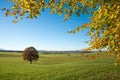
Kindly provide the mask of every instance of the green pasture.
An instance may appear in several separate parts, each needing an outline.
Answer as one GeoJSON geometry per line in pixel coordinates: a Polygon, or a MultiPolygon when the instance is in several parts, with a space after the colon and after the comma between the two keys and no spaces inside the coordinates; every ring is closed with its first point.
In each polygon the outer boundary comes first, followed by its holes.
{"type": "MultiPolygon", "coordinates": [[[[70,56],[67,55],[69,54],[43,54],[39,53],[40,57],[38,61],[33,61],[33,64],[29,64],[29,62],[27,61],[23,61],[22,58],[22,53],[18,52],[0,52],[0,80],[120,80],[120,65],[116,66],[114,66],[114,62],[115,58],[111,56],[109,56],[103,55],[98,58],[92,59],[88,59],[87,57],[83,56],[80,54],[70,54],[70,56]]],[[[90,55],[94,55],[93,53],[89,53],[90,55]]]]}

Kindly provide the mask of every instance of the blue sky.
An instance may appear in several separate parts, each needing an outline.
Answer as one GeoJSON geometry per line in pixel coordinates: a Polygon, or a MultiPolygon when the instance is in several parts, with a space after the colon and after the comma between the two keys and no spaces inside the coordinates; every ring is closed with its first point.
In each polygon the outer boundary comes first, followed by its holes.
{"type": "MultiPolygon", "coordinates": [[[[77,17],[73,15],[71,19],[65,22],[63,22],[63,20],[64,16],[59,16],[56,14],[50,15],[47,9],[45,12],[43,12],[41,16],[40,16],[36,19],[25,19],[25,18],[21,21],[20,21],[16,24],[12,23],[12,19],[13,21],[14,17],[7,17],[5,16],[5,12],[1,11],[0,12],[0,48],[12,50],[22,50],[27,47],[32,46],[36,48],[36,49],[43,50],[80,50],[87,47],[89,46],[83,41],[89,40],[89,37],[86,36],[87,30],[86,31],[82,31],[76,34],[69,34],[64,32],[66,32],[75,29],[75,27],[81,25],[90,21],[89,17],[88,16],[90,15],[81,15],[81,17],[77,17]]],[[[6,2],[9,0],[3,0],[1,1],[0,2],[0,9],[4,8],[5,7],[11,7],[11,3],[6,2]]]]}

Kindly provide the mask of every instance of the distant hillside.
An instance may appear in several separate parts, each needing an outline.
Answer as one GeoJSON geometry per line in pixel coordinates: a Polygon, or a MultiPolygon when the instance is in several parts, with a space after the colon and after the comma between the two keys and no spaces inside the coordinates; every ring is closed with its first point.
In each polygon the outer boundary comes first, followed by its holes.
{"type": "Polygon", "coordinates": [[[2,48],[0,48],[0,50],[5,50],[2,48]]]}
{"type": "Polygon", "coordinates": [[[0,51],[6,51],[2,48],[0,48],[0,51]]]}
{"type": "Polygon", "coordinates": [[[0,52],[22,52],[22,50],[7,50],[0,48],[0,52]]]}

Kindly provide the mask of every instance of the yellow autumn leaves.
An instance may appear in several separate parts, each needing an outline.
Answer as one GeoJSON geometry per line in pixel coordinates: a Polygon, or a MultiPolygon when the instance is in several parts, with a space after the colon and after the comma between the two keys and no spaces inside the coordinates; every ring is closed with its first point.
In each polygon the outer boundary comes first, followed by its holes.
{"type": "MultiPolygon", "coordinates": [[[[112,54],[113,54],[117,56],[117,57],[115,63],[115,65],[119,63],[120,63],[120,56],[118,56],[117,55],[119,55],[120,53],[120,5],[117,3],[120,3],[119,1],[105,1],[102,5],[101,3],[99,7],[93,14],[93,16],[91,22],[81,26],[78,28],[84,28],[88,29],[88,28],[90,29],[88,33],[89,36],[91,36],[91,38],[88,44],[91,46],[87,49],[89,50],[98,49],[102,49],[106,48],[109,53],[112,54]]],[[[77,28],[73,31],[70,32],[79,32],[76,30],[78,30],[77,28]]],[[[91,0],[93,1],[95,0],[91,0]]],[[[103,1],[105,0],[101,0],[103,1]]]]}

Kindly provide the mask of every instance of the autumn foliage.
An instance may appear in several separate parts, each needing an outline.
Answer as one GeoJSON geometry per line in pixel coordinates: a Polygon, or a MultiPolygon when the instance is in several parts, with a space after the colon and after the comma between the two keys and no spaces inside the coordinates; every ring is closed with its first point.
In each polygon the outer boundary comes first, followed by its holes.
{"type": "Polygon", "coordinates": [[[33,47],[29,47],[25,48],[25,50],[23,52],[23,60],[31,61],[30,62],[31,65],[33,60],[37,61],[39,58],[39,56],[37,50],[33,47]]]}

